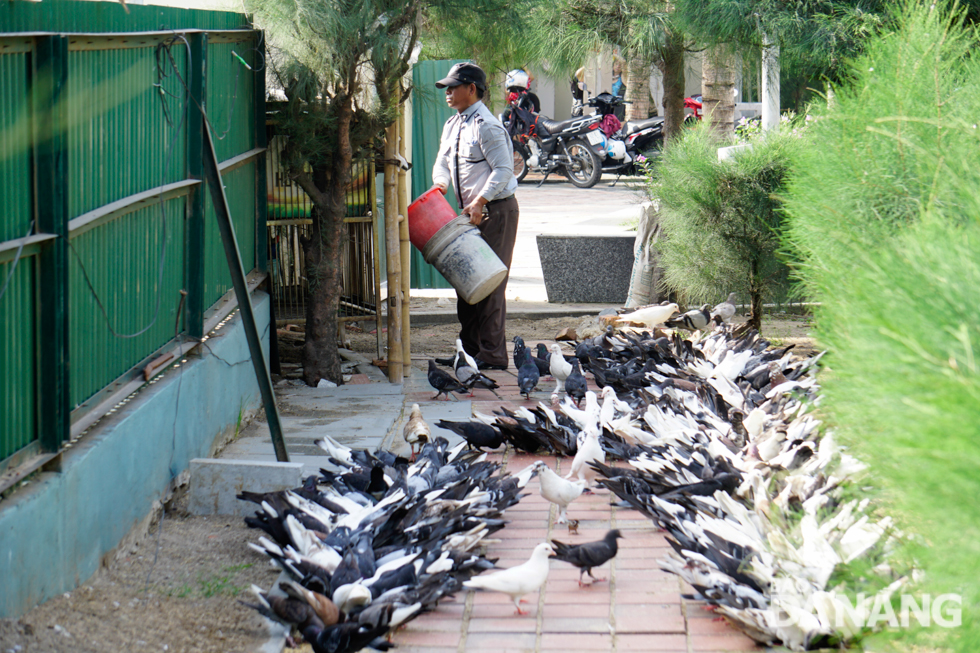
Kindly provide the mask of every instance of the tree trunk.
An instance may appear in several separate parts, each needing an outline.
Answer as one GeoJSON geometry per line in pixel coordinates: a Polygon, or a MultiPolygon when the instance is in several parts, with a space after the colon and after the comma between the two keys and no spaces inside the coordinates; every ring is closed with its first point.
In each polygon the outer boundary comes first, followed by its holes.
{"type": "Polygon", "coordinates": [[[625,100],[630,103],[626,105],[625,121],[645,120],[649,117],[651,103],[650,86],[651,63],[642,57],[634,56],[628,61],[628,71],[626,81],[626,89],[625,100]]]}
{"type": "Polygon", "coordinates": [[[750,327],[761,333],[761,327],[763,311],[763,306],[762,285],[759,281],[758,272],[759,265],[758,261],[752,260],[752,267],[749,281],[750,289],[750,294],[751,312],[748,321],[750,327]]]}
{"type": "Polygon", "coordinates": [[[683,127],[684,115],[684,92],[685,88],[684,71],[684,48],[682,35],[670,29],[667,34],[666,44],[659,65],[663,78],[664,94],[663,99],[665,120],[664,125],[664,138],[665,142],[679,136],[683,127]]]}
{"type": "Polygon", "coordinates": [[[312,214],[313,220],[310,238],[302,240],[309,293],[306,309],[306,337],[303,353],[304,381],[312,387],[324,378],[341,385],[342,379],[337,343],[339,298],[341,286],[341,253],[346,237],[343,220],[346,207],[346,184],[330,184],[328,180],[338,174],[337,166],[332,164],[330,174],[323,170],[314,171],[314,182],[321,188],[326,188],[324,195],[325,203],[315,204],[312,214]],[[341,189],[337,203],[335,185],[341,189]]]}
{"type": "Polygon", "coordinates": [[[703,120],[709,121],[710,128],[714,131],[719,142],[728,142],[734,139],[734,109],[735,105],[734,88],[735,73],[732,55],[725,46],[715,46],[706,51],[702,63],[703,120]]]}
{"type": "Polygon", "coordinates": [[[315,167],[312,176],[304,173],[296,179],[313,201],[311,237],[302,241],[304,251],[309,295],[306,310],[306,338],[303,350],[304,381],[312,387],[325,378],[339,385],[343,383],[337,342],[339,301],[341,289],[341,253],[347,242],[344,218],[346,214],[346,198],[351,179],[352,152],[350,142],[351,106],[344,102],[338,112],[338,146],[336,154],[327,165],[315,167]]]}

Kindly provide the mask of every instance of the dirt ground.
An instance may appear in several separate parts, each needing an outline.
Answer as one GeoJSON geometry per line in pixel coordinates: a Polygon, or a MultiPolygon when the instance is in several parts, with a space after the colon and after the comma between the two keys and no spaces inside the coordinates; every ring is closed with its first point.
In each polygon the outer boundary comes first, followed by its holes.
{"type": "Polygon", "coordinates": [[[255,651],[268,637],[264,620],[258,614],[236,602],[238,598],[254,603],[247,588],[253,583],[268,589],[278,575],[264,557],[247,548],[246,543],[257,539],[256,531],[246,528],[242,519],[235,517],[195,517],[186,514],[179,500],[160,522],[153,524],[147,536],[122,550],[83,585],[48,601],[17,620],[0,620],[0,653],[70,652],[75,653],[113,653],[151,651],[174,653],[219,653],[255,651]]]}
{"type": "MultiPolygon", "coordinates": [[[[254,651],[267,637],[264,621],[253,611],[238,604],[238,598],[252,602],[248,587],[253,583],[268,589],[278,574],[263,557],[247,548],[246,543],[257,539],[257,532],[246,528],[241,518],[189,516],[184,497],[168,507],[161,525],[157,521],[139,543],[130,543],[114,556],[108,556],[103,567],[81,587],[53,599],[15,620],[0,620],[0,653],[94,652],[165,651],[169,653],[218,653],[254,651]]],[[[425,370],[428,357],[451,355],[459,327],[454,323],[412,328],[413,365],[425,370]]],[[[808,321],[801,316],[779,315],[765,319],[762,333],[776,345],[796,344],[802,354],[813,350],[808,321]]],[[[589,318],[558,317],[538,320],[510,319],[507,328],[508,338],[519,334],[530,347],[540,341],[553,340],[561,328],[585,326],[589,318]]],[[[376,335],[370,332],[374,325],[366,323],[347,329],[351,349],[368,357],[376,357],[376,335]]],[[[298,363],[301,338],[280,337],[280,352],[284,363],[298,363]]],[[[413,308],[448,307],[435,300],[413,300],[413,308]]]]}

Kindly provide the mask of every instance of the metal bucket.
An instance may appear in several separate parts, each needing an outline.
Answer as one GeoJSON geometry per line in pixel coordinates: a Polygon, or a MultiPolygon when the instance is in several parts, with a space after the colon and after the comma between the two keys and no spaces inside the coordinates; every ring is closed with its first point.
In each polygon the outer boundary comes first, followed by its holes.
{"type": "Polygon", "coordinates": [[[469,304],[476,304],[491,294],[507,276],[508,270],[484,239],[477,228],[469,223],[468,217],[460,216],[449,222],[435,233],[428,241],[422,250],[422,254],[426,262],[433,265],[456,290],[460,297],[469,304]]]}

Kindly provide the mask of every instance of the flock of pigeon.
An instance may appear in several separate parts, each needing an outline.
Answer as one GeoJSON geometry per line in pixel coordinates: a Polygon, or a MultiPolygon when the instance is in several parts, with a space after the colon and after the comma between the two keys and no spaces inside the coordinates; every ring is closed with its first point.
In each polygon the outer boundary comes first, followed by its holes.
{"type": "MultiPolygon", "coordinates": [[[[659,565],[690,583],[700,598],[758,642],[798,650],[845,643],[861,633],[860,614],[903,585],[882,555],[894,534],[887,518],[874,522],[868,501],[847,500],[846,486],[864,466],[839,448],[811,413],[819,401],[815,370],[819,357],[797,358],[790,347],[774,349],[754,331],[728,325],[736,307],[729,301],[678,315],[674,303],[621,315],[614,323],[642,324],[647,330],[609,327],[603,334],[580,343],[568,358],[556,344],[534,354],[516,337],[514,355],[522,392],[528,395],[547,374],[557,381],[551,403],[479,415],[467,422],[438,422],[466,441],[451,450],[445,439],[433,436],[416,403],[402,434],[413,452],[410,461],[383,451],[354,451],[326,438],[318,442],[343,472],[323,471],[292,492],[239,496],[261,506],[247,523],[266,532],[255,547],[287,574],[276,593],[254,588],[260,612],[297,627],[317,653],[389,648],[385,635],[453,593],[468,589],[496,591],[510,596],[521,615],[521,598],[540,589],[547,580],[550,557],[566,561],[597,582],[591,571],[616,556],[620,531],[611,529],[602,540],[576,545],[542,541],[526,563],[501,571],[478,552],[486,537],[504,526],[503,511],[518,502],[531,476],[539,476],[541,496],[558,506],[557,523],[566,523],[569,506],[594,485],[607,487],[626,505],[641,511],[663,529],[674,552],[659,565]],[[876,574],[894,581],[853,609],[830,586],[837,566],[874,555],[876,574]],[[544,450],[573,458],[564,478],[539,460],[514,476],[500,474],[482,451],[506,444],[531,453],[544,450]],[[590,391],[583,369],[593,376],[600,393],[590,391]],[[607,458],[627,461],[628,467],[607,465],[607,458]]],[[[456,343],[455,379],[430,361],[428,378],[439,395],[495,386],[456,343]]]]}
{"type": "Polygon", "coordinates": [[[485,460],[485,454],[463,451],[463,445],[450,449],[444,437],[422,445],[415,463],[385,451],[352,450],[326,437],[316,443],[329,453],[340,472],[321,471],[321,476],[309,476],[301,489],[263,494],[241,493],[238,498],[259,504],[254,517],[245,518],[248,525],[266,532],[253,547],[281,568],[287,578],[277,585],[281,592],[252,587],[259,604],[248,604],[266,616],[297,628],[316,653],[338,653],[370,647],[382,651],[391,647],[386,638],[395,628],[436,605],[439,600],[460,590],[469,578],[494,565],[477,551],[485,537],[504,527],[503,511],[519,501],[520,493],[535,472],[530,467],[517,475],[498,475],[499,465],[485,460]]]}
{"type": "Polygon", "coordinates": [[[396,628],[436,606],[441,599],[465,589],[502,592],[512,597],[518,614],[527,614],[520,607],[521,596],[538,590],[548,577],[549,557],[566,561],[588,572],[615,556],[618,531],[611,531],[604,540],[573,546],[556,541],[539,545],[525,564],[481,576],[476,575],[494,568],[494,562],[478,552],[486,537],[504,527],[503,512],[518,502],[529,480],[546,466],[540,461],[513,475],[498,475],[500,464],[488,462],[484,453],[464,450],[465,442],[451,449],[444,438],[424,439],[412,462],[385,451],[352,450],[325,436],[316,443],[330,455],[330,461],[341,470],[308,477],[299,489],[267,493],[242,492],[237,498],[258,504],[254,516],[245,519],[247,525],[265,532],[251,548],[269,558],[283,573],[274,589],[250,588],[259,603],[241,603],[301,633],[316,653],[341,653],[370,648],[383,651],[393,646],[387,639],[396,628]]]}
{"type": "MultiPolygon", "coordinates": [[[[820,357],[795,357],[792,346],[775,350],[755,332],[727,325],[735,311],[732,297],[712,309],[706,305],[678,316],[676,304],[647,307],[618,317],[613,323],[643,324],[648,330],[610,328],[598,337],[579,343],[568,361],[556,344],[548,357],[532,355],[520,338],[515,338],[515,364],[520,360],[519,381],[551,374],[558,384],[550,405],[502,409],[494,415],[476,414],[474,423],[497,430],[501,440],[529,453],[545,450],[573,458],[569,475],[564,480],[546,468],[539,469],[542,493],[559,508],[558,523],[565,522],[568,506],[594,483],[611,489],[625,504],[640,510],[662,528],[675,552],[660,567],[684,578],[708,604],[755,640],[768,646],[780,642],[794,651],[848,642],[861,633],[865,616],[910,580],[894,571],[883,553],[891,549],[897,536],[888,517],[875,521],[868,500],[847,499],[847,487],[865,466],[841,449],[812,413],[819,400],[815,366],[820,357]],[[830,584],[835,569],[862,557],[880,563],[872,570],[883,589],[852,604],[830,584]],[[581,368],[592,374],[601,393],[569,389],[568,379],[581,368]],[[607,457],[628,461],[629,468],[606,465],[607,457]],[[692,337],[683,339],[677,330],[691,331],[692,337]],[[566,397],[559,405],[557,395],[564,389],[566,397]]],[[[457,425],[465,439],[467,426],[457,425]]]]}

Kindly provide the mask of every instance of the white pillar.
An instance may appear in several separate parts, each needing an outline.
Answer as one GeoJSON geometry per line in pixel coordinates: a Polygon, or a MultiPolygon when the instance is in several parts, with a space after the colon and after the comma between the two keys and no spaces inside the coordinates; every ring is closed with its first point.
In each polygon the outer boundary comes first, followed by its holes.
{"type": "Polygon", "coordinates": [[[761,118],[763,130],[771,130],[779,124],[780,114],[780,82],[779,45],[769,41],[768,36],[764,36],[762,55],[762,78],[761,82],[762,94],[762,111],[761,118]]]}

